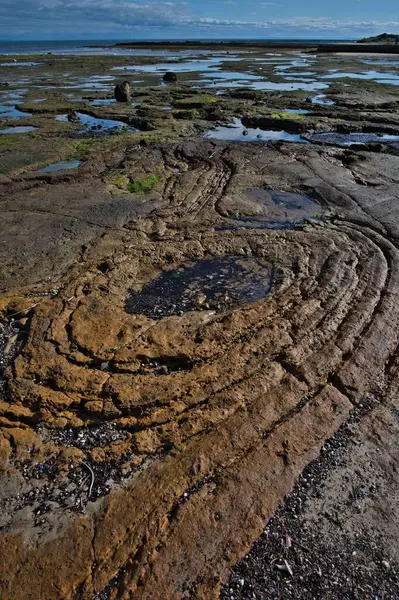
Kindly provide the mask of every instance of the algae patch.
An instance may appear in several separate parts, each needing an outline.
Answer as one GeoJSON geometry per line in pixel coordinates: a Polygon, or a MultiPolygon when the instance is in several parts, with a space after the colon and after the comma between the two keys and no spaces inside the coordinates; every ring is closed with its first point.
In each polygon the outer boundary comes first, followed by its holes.
{"type": "Polygon", "coordinates": [[[285,111],[281,111],[277,112],[273,112],[271,116],[274,119],[282,119],[293,120],[293,119],[297,120],[301,119],[302,121],[304,118],[304,116],[298,113],[285,111]]]}
{"type": "Polygon", "coordinates": [[[152,175],[145,176],[132,182],[128,184],[127,188],[130,192],[137,193],[145,194],[151,191],[155,185],[159,182],[160,178],[157,174],[150,174],[152,175]]]}

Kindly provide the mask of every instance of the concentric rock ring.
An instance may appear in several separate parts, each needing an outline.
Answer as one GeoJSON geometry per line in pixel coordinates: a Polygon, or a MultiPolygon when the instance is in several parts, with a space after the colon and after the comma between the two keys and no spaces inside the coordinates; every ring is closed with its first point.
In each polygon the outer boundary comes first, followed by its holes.
{"type": "Polygon", "coordinates": [[[382,372],[396,346],[397,250],[388,240],[369,227],[344,220],[281,231],[247,228],[216,227],[237,192],[231,175],[233,159],[202,160],[189,146],[184,155],[191,192],[181,199],[178,182],[169,179],[163,191],[170,201],[152,221],[164,219],[170,231],[152,235],[153,229],[126,230],[114,244],[111,258],[100,248],[87,269],[68,280],[57,297],[44,300],[35,308],[26,344],[10,370],[11,402],[2,409],[10,428],[5,440],[13,442],[12,426],[29,434],[29,451],[44,464],[55,457],[59,466],[57,485],[62,487],[73,469],[87,469],[89,492],[84,495],[85,514],[59,516],[56,496],[52,495],[51,533],[43,540],[34,539],[25,544],[16,524],[10,526],[0,543],[11,548],[3,597],[17,599],[16,590],[31,590],[24,598],[53,599],[52,591],[34,575],[38,567],[51,574],[59,598],[90,599],[107,588],[110,598],[214,598],[221,579],[252,542],[300,472],[347,417],[352,407],[382,372]],[[261,265],[260,277],[273,270],[271,293],[253,301],[218,307],[200,305],[182,313],[157,317],[126,310],[126,299],[132,289],[137,293],[164,272],[171,272],[199,260],[225,260],[227,256],[261,265]],[[116,435],[84,448],[78,438],[107,424],[116,435]],[[96,478],[111,461],[118,472],[110,489],[102,490],[96,478]],[[388,327],[383,346],[379,341],[381,327],[388,327]],[[69,576],[65,576],[65,556],[69,551],[69,576]],[[65,430],[75,431],[76,435],[66,443],[65,430]],[[24,565],[17,573],[12,567],[12,560],[24,565]]]}

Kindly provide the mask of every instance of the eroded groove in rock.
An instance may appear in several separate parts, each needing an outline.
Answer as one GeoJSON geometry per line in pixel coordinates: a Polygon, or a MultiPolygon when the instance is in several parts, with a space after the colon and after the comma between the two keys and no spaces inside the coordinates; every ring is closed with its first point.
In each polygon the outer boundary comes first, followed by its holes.
{"type": "MultiPolygon", "coordinates": [[[[23,333],[7,371],[9,393],[0,398],[0,447],[5,485],[0,498],[3,558],[0,594],[4,600],[54,600],[54,585],[60,600],[90,600],[105,589],[111,598],[214,598],[231,565],[246,551],[300,473],[379,377],[394,381],[399,321],[397,238],[383,235],[383,216],[369,213],[360,186],[330,149],[278,149],[201,141],[133,149],[95,166],[104,178],[103,187],[96,181],[98,200],[94,202],[93,179],[87,174],[64,182],[64,215],[98,223],[102,233],[95,240],[82,229],[69,248],[53,294],[40,285],[43,275],[55,269],[49,249],[35,284],[30,273],[18,288],[12,275],[0,305],[6,315],[16,314],[23,333]],[[149,195],[116,202],[106,186],[110,172],[118,168],[135,173],[150,168],[160,174],[149,195]],[[72,200],[77,191],[87,190],[87,203],[81,208],[72,200]]],[[[30,185],[32,210],[47,210],[50,199],[48,184],[30,185]]],[[[22,196],[27,187],[17,183],[4,209],[25,210],[22,196]]]]}

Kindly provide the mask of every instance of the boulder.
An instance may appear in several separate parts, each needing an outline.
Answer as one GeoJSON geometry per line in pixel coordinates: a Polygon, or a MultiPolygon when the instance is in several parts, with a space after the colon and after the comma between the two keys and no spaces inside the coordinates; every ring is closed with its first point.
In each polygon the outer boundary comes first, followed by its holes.
{"type": "Polygon", "coordinates": [[[114,90],[114,95],[117,102],[128,102],[130,99],[130,86],[128,82],[124,81],[123,83],[119,84],[117,84],[114,90]]]}
{"type": "Polygon", "coordinates": [[[164,74],[163,79],[166,82],[177,82],[178,78],[176,73],[171,71],[169,71],[164,74]]]}
{"type": "Polygon", "coordinates": [[[68,112],[67,116],[67,120],[70,122],[74,122],[79,121],[79,118],[76,112],[72,110],[68,112]]]}

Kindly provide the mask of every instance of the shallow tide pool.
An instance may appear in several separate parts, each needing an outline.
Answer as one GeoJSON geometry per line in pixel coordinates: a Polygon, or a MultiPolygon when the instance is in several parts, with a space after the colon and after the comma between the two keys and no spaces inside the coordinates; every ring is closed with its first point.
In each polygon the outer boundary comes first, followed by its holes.
{"type": "Polygon", "coordinates": [[[15,107],[17,106],[10,105],[0,104],[0,118],[6,117],[15,119],[20,118],[27,117],[31,117],[32,115],[31,113],[20,111],[20,110],[15,107]]]}
{"type": "Polygon", "coordinates": [[[31,126],[16,126],[18,127],[13,127],[6,129],[4,129],[0,130],[0,134],[19,134],[28,133],[39,128],[31,126]]]}
{"type": "MultiPolygon", "coordinates": [[[[127,128],[131,131],[138,131],[124,123],[126,122],[110,119],[97,118],[87,114],[78,112],[76,114],[77,119],[88,129],[95,129],[114,130],[118,129],[127,128]]],[[[59,121],[68,122],[68,115],[66,114],[56,115],[56,120],[59,121]]]]}
{"type": "Polygon", "coordinates": [[[205,138],[233,141],[275,141],[279,140],[300,143],[307,143],[307,141],[301,138],[301,136],[297,134],[291,134],[285,131],[265,130],[258,128],[248,128],[243,125],[241,120],[235,117],[231,126],[218,126],[214,129],[210,130],[205,133],[205,138]]]}
{"type": "Polygon", "coordinates": [[[76,160],[71,160],[69,161],[61,161],[47,166],[37,171],[40,174],[51,173],[63,170],[75,169],[79,167],[82,161],[76,160]]]}

